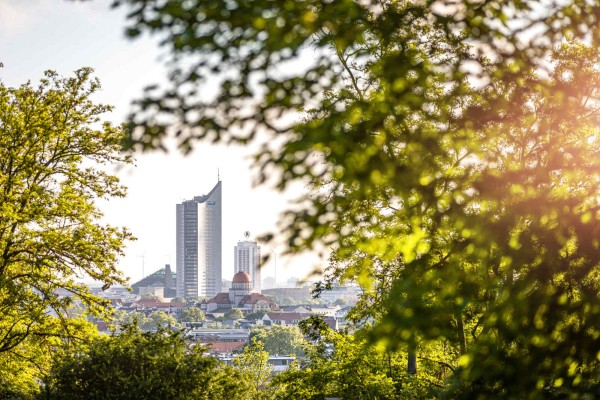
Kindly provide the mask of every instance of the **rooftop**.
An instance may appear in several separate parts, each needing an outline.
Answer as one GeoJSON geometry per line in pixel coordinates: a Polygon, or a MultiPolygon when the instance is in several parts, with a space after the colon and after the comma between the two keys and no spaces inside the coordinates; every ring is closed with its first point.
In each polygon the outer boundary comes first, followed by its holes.
{"type": "Polygon", "coordinates": [[[236,273],[233,278],[232,283],[251,283],[251,278],[249,274],[244,271],[239,271],[241,272],[236,273]]]}

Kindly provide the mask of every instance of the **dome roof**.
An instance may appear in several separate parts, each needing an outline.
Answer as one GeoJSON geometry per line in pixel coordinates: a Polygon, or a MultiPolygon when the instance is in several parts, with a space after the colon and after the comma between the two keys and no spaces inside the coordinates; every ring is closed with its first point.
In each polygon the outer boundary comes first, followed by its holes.
{"type": "Polygon", "coordinates": [[[233,277],[232,283],[251,283],[251,278],[249,274],[244,271],[239,271],[241,272],[236,273],[233,277]]]}

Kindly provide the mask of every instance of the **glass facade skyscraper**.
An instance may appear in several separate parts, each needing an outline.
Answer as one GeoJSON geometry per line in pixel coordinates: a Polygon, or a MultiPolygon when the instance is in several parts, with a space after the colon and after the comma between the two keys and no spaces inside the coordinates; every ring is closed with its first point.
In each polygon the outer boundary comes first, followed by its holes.
{"type": "Polygon", "coordinates": [[[192,299],[199,297],[211,297],[221,292],[222,272],[222,260],[221,256],[222,242],[222,184],[220,180],[207,195],[198,196],[176,205],[176,289],[177,296],[192,299]]]}

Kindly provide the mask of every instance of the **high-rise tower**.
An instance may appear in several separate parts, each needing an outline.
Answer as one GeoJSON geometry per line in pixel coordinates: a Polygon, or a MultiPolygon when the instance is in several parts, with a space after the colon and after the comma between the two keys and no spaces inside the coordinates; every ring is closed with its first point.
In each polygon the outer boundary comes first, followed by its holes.
{"type": "Polygon", "coordinates": [[[186,298],[211,297],[221,292],[222,272],[221,250],[222,242],[222,185],[220,179],[215,186],[207,195],[198,196],[176,205],[176,278],[177,296],[186,298]]]}
{"type": "MultiPolygon", "coordinates": [[[[242,271],[247,272],[251,279],[253,291],[260,293],[261,289],[260,268],[260,248],[256,241],[244,240],[246,241],[238,241],[237,245],[234,248],[234,274],[242,271]]],[[[248,233],[246,233],[246,238],[250,237],[248,233]]]]}

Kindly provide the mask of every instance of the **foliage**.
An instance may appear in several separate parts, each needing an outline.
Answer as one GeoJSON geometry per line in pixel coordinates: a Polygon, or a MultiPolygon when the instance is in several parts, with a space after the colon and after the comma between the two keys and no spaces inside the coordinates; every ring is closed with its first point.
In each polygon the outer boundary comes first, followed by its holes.
{"type": "Polygon", "coordinates": [[[244,316],[242,310],[238,308],[231,308],[231,309],[227,311],[224,315],[225,320],[240,319],[244,318],[244,316]]]}
{"type": "Polygon", "coordinates": [[[265,350],[271,355],[290,355],[303,356],[304,337],[297,326],[285,326],[273,325],[272,327],[265,329],[255,329],[250,332],[250,340],[255,339],[263,344],[265,350]]]}
{"type": "Polygon", "coordinates": [[[5,399],[24,400],[37,399],[40,391],[40,382],[50,369],[55,357],[65,351],[72,351],[86,347],[90,341],[97,337],[98,333],[95,326],[83,319],[70,318],[63,321],[73,333],[68,339],[61,338],[63,329],[57,321],[47,321],[45,328],[47,335],[30,335],[17,346],[10,350],[0,354],[0,398],[5,399]]]}
{"type": "Polygon", "coordinates": [[[182,309],[178,318],[178,322],[196,322],[205,320],[205,316],[201,309],[197,307],[187,307],[182,309]]]}
{"type": "Polygon", "coordinates": [[[126,283],[116,267],[118,256],[122,254],[123,241],[132,237],[125,231],[100,223],[101,214],[95,204],[97,200],[125,196],[125,190],[119,183],[118,178],[106,172],[105,167],[131,162],[121,151],[123,136],[122,130],[100,120],[100,115],[111,110],[108,106],[93,103],[89,97],[99,89],[99,82],[92,78],[90,69],[80,69],[71,78],[62,78],[49,70],[37,87],[27,83],[18,88],[7,87],[0,82],[0,306],[0,353],[12,350],[30,335],[44,335],[48,334],[75,335],[63,320],[74,300],[78,300],[92,312],[101,312],[108,303],[90,294],[86,284],[78,283],[75,278],[86,276],[104,283],[106,287],[116,283],[126,283]],[[58,329],[48,329],[54,320],[58,329]],[[69,292],[70,296],[59,295],[60,291],[69,292]]]}
{"type": "Polygon", "coordinates": [[[285,297],[280,300],[281,301],[276,301],[282,306],[288,306],[300,304],[301,302],[298,301],[290,297],[285,297]]]}
{"type": "Polygon", "coordinates": [[[248,320],[256,321],[257,320],[262,318],[265,314],[265,312],[263,311],[258,311],[256,312],[247,314],[244,318],[248,320]]]}
{"type": "Polygon", "coordinates": [[[134,311],[121,315],[118,322],[125,325],[136,325],[144,331],[155,331],[161,328],[164,329],[179,329],[181,326],[173,316],[162,311],[152,311],[149,316],[139,311],[134,311]]]}
{"type": "Polygon", "coordinates": [[[150,314],[149,319],[150,321],[144,326],[140,326],[142,329],[147,330],[170,329],[173,328],[180,328],[181,326],[173,316],[162,311],[154,311],[150,314]]]}
{"type": "Polygon", "coordinates": [[[38,85],[27,83],[15,89],[0,82],[0,398],[32,398],[39,389],[38,382],[48,370],[52,357],[62,345],[76,346],[93,337],[95,330],[84,320],[70,317],[105,313],[109,303],[92,294],[78,278],[91,277],[107,286],[126,283],[116,266],[125,241],[132,238],[128,231],[101,224],[101,214],[95,203],[99,200],[125,196],[125,189],[107,169],[133,161],[121,151],[124,134],[121,129],[101,120],[100,115],[111,110],[109,106],[94,103],[90,98],[101,87],[88,67],[74,72],[72,77],[63,78],[48,70],[38,85]]]}
{"type": "Polygon", "coordinates": [[[88,350],[67,353],[55,362],[49,376],[45,381],[44,399],[130,399],[134,398],[153,399],[245,399],[247,387],[236,371],[223,365],[217,360],[203,355],[204,349],[200,346],[190,347],[179,334],[160,329],[153,333],[142,333],[136,326],[128,325],[120,334],[96,339],[88,350]]]}
{"type": "Polygon", "coordinates": [[[374,317],[381,321],[373,336],[388,343],[388,338],[400,338],[407,343],[446,337],[457,350],[459,368],[448,394],[450,398],[499,397],[506,398],[564,396],[580,396],[596,390],[597,349],[591,343],[598,315],[590,305],[598,301],[597,281],[598,257],[593,238],[599,228],[591,218],[597,207],[593,194],[598,188],[598,175],[591,174],[595,164],[598,136],[597,103],[590,96],[599,79],[594,66],[598,60],[597,50],[569,42],[556,49],[550,60],[554,67],[543,80],[533,73],[525,76],[523,85],[497,83],[494,87],[471,95],[477,107],[485,109],[498,96],[511,97],[514,106],[498,118],[473,130],[473,147],[466,146],[461,149],[470,160],[452,167],[455,176],[433,186],[430,195],[413,191],[400,200],[393,199],[388,189],[372,195],[373,202],[366,205],[357,191],[345,190],[348,206],[333,225],[335,230],[368,216],[371,220],[340,241],[332,256],[330,280],[355,278],[369,289],[350,316],[356,320],[374,317]],[[403,238],[397,249],[387,244],[391,235],[403,238]],[[576,89],[574,84],[587,82],[576,89]]]}
{"type": "Polygon", "coordinates": [[[129,325],[134,325],[141,326],[148,323],[149,318],[143,313],[138,311],[131,312],[119,312],[114,315],[117,320],[117,322],[129,325]]]}
{"type": "Polygon", "coordinates": [[[186,301],[185,297],[175,297],[171,299],[171,303],[182,303],[187,304],[187,299],[186,301]]]}
{"type": "MultiPolygon", "coordinates": [[[[370,334],[374,343],[389,349],[408,347],[407,360],[415,360],[416,352],[449,341],[457,366],[446,396],[454,398],[516,398],[581,397],[598,391],[599,304],[600,170],[597,98],[600,30],[598,1],[490,1],[480,2],[311,0],[302,2],[254,0],[242,2],[115,0],[131,7],[129,33],[132,37],[147,31],[160,33],[175,59],[170,88],[149,90],[131,119],[131,146],[158,147],[170,126],[185,151],[199,138],[245,143],[259,134],[266,138],[255,159],[261,181],[272,179],[281,190],[295,179],[311,183],[314,187],[284,219],[287,241],[293,250],[332,248],[330,279],[357,280],[366,291],[351,318],[377,322],[370,334]],[[197,95],[208,79],[221,83],[215,97],[197,95]],[[309,52],[317,60],[304,62],[309,52]]],[[[376,380],[385,391],[388,380],[376,380]]]]}
{"type": "MultiPolygon", "coordinates": [[[[429,390],[438,379],[426,373],[411,377],[402,366],[406,361],[406,353],[387,351],[371,346],[362,331],[352,335],[333,331],[318,316],[302,322],[304,333],[311,338],[312,343],[306,347],[306,357],[300,364],[300,368],[292,367],[275,378],[272,385],[277,388],[277,397],[283,399],[315,399],[330,398],[375,399],[401,399],[430,398],[433,392],[429,390]]],[[[439,371],[439,366],[431,364],[428,369],[430,372],[439,371]]]]}
{"type": "Polygon", "coordinates": [[[248,395],[248,399],[267,399],[271,398],[270,393],[271,389],[268,384],[273,375],[272,368],[269,362],[269,353],[265,351],[263,343],[251,337],[250,343],[245,347],[243,352],[232,361],[235,367],[244,377],[244,378],[250,385],[251,389],[248,395]]]}

